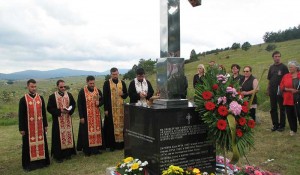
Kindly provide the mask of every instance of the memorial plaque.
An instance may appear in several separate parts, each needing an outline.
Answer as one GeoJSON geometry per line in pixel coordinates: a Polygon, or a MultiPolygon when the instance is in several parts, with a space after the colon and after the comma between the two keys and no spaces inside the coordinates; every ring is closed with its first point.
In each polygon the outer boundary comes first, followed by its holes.
{"type": "Polygon", "coordinates": [[[216,155],[214,146],[207,139],[207,129],[206,124],[202,123],[194,107],[176,108],[158,108],[160,109],[142,107],[131,104],[125,104],[125,136],[125,157],[130,156],[141,159],[143,161],[147,160],[149,163],[148,169],[151,175],[156,175],[161,174],[162,171],[168,168],[168,166],[173,165],[179,166],[185,169],[188,167],[200,168],[201,172],[215,172],[215,157],[216,155]]]}

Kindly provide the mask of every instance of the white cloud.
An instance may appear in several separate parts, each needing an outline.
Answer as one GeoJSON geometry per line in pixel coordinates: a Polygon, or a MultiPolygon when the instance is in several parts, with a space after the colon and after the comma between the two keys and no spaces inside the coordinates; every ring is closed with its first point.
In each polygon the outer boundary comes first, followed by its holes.
{"type": "MultiPolygon", "coordinates": [[[[160,0],[137,0],[123,1],[89,0],[84,1],[80,0],[22,0],[0,0],[0,72],[6,73],[30,69],[46,70],[64,67],[96,71],[104,71],[113,66],[121,68],[130,68],[142,58],[149,59],[155,59],[159,57],[160,44],[159,27],[160,23],[159,10],[160,0]]],[[[191,50],[194,49],[198,52],[231,46],[235,42],[241,43],[248,41],[252,44],[263,43],[262,37],[266,31],[282,30],[299,25],[298,9],[300,1],[294,0],[281,1],[277,0],[202,0],[202,5],[195,8],[191,7],[187,0],[181,0],[181,57],[188,58],[191,50]]]]}

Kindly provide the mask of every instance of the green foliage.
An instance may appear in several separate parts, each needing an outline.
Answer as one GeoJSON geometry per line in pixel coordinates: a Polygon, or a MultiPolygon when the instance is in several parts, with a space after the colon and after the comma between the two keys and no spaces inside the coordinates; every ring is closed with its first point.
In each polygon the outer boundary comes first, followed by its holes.
{"type": "Polygon", "coordinates": [[[243,155],[254,145],[254,141],[252,128],[255,126],[250,124],[254,122],[248,114],[248,99],[242,99],[242,98],[238,91],[239,87],[239,82],[235,81],[231,78],[227,77],[226,72],[216,66],[212,68],[209,68],[203,79],[203,84],[197,84],[195,91],[195,104],[203,121],[208,125],[208,136],[220,149],[233,152],[237,162],[239,155],[243,155]],[[236,107],[230,107],[234,105],[236,107]]]}
{"type": "MultiPolygon", "coordinates": [[[[111,76],[112,75],[109,74],[105,75],[105,81],[109,80],[111,76]]],[[[124,76],[125,76],[125,75],[124,74],[124,76]]]]}
{"type": "Polygon", "coordinates": [[[240,48],[240,43],[233,43],[231,48],[232,50],[236,50],[240,48]]]}
{"type": "Polygon", "coordinates": [[[268,43],[273,42],[281,42],[290,40],[299,39],[300,39],[300,25],[297,26],[299,27],[295,27],[287,29],[283,31],[279,30],[278,32],[266,32],[263,37],[264,42],[268,43]]]}
{"type": "Polygon", "coordinates": [[[245,50],[246,51],[250,49],[251,48],[251,44],[248,42],[244,42],[242,45],[242,50],[245,50]]]}
{"type": "Polygon", "coordinates": [[[145,70],[146,74],[150,75],[155,73],[156,70],[155,67],[157,61],[153,61],[150,59],[146,60],[144,59],[140,59],[138,65],[134,65],[128,72],[124,74],[123,79],[126,79],[131,80],[135,78],[136,74],[136,72],[137,68],[141,67],[142,68],[145,70]]]}
{"type": "Polygon", "coordinates": [[[268,44],[265,50],[270,52],[271,51],[275,50],[277,46],[274,44],[268,44]]]}

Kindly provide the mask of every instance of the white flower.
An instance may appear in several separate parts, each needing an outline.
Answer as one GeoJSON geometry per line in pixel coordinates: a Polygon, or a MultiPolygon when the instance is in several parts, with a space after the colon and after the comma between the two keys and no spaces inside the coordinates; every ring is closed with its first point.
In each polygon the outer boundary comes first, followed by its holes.
{"type": "Polygon", "coordinates": [[[137,163],[140,165],[142,162],[139,160],[137,163]]]}
{"type": "Polygon", "coordinates": [[[143,169],[144,168],[139,168],[139,171],[142,171],[143,169]]]}

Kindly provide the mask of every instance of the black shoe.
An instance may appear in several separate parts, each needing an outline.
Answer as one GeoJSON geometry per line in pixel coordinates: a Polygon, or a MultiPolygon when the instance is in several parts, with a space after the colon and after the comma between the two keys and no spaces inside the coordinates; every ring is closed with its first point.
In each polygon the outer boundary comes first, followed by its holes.
{"type": "Polygon", "coordinates": [[[67,160],[71,160],[73,158],[71,156],[67,156],[66,159],[67,160]]]}
{"type": "Polygon", "coordinates": [[[97,150],[98,151],[93,152],[94,155],[98,155],[102,153],[101,152],[97,150]]]}
{"type": "Polygon", "coordinates": [[[24,168],[22,169],[26,172],[29,172],[33,170],[31,169],[27,167],[28,168],[24,168]]]}
{"type": "Polygon", "coordinates": [[[272,131],[277,131],[278,129],[279,128],[274,126],[271,130],[272,131]]]}
{"type": "Polygon", "coordinates": [[[115,149],[114,148],[110,148],[110,150],[112,153],[115,149]]]}
{"type": "Polygon", "coordinates": [[[280,132],[284,131],[285,128],[284,127],[280,127],[276,130],[280,132]]]}
{"type": "Polygon", "coordinates": [[[90,157],[92,155],[89,153],[84,153],[85,157],[90,157]]]}

